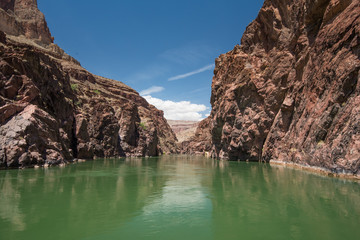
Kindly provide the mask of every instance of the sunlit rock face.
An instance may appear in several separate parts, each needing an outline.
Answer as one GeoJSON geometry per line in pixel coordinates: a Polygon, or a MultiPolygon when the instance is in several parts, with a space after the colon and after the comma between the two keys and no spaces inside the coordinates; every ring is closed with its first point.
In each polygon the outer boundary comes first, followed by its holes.
{"type": "Polygon", "coordinates": [[[297,1],[283,0],[266,0],[257,17],[247,28],[241,40],[241,45],[216,59],[211,96],[212,111],[208,120],[211,124],[202,124],[203,131],[208,128],[212,136],[206,141],[210,143],[213,157],[234,160],[266,161],[275,160],[321,167],[335,171],[359,174],[360,162],[360,88],[359,84],[360,54],[360,2],[348,0],[320,0],[316,1],[304,0],[297,1]]]}
{"type": "Polygon", "coordinates": [[[0,30],[12,35],[19,36],[24,36],[35,41],[40,44],[49,44],[53,42],[53,39],[51,35],[44,16],[38,9],[36,0],[5,0],[0,2],[0,30]]]}
{"type": "Polygon", "coordinates": [[[151,105],[134,90],[121,82],[100,77],[92,74],[82,67],[79,62],[65,53],[62,49],[52,42],[52,38],[43,15],[38,9],[36,0],[0,1],[0,140],[0,168],[13,168],[40,165],[56,165],[70,162],[75,158],[85,159],[130,156],[155,156],[165,153],[177,153],[176,137],[167,123],[162,112],[151,105]]]}

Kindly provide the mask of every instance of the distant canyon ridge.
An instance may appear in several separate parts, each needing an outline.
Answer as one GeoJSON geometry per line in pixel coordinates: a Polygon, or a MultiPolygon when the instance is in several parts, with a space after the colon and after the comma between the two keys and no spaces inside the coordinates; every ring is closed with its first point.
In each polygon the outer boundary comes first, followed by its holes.
{"type": "Polygon", "coordinates": [[[70,162],[74,159],[82,159],[127,156],[153,156],[178,153],[203,154],[219,159],[241,161],[254,161],[291,164],[322,169],[334,174],[345,174],[360,177],[360,86],[359,82],[360,56],[360,0],[266,0],[257,17],[246,29],[239,45],[229,52],[221,55],[216,59],[210,100],[212,107],[210,116],[199,123],[165,121],[162,112],[151,105],[134,90],[122,83],[91,74],[75,60],[54,43],[43,14],[38,10],[36,0],[2,0],[0,6],[0,168],[21,167],[39,165],[52,165],[70,162]]]}

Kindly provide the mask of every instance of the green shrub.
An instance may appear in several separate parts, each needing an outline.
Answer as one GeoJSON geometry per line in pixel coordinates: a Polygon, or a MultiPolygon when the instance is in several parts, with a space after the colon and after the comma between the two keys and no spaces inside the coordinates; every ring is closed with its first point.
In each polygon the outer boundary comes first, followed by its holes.
{"type": "Polygon", "coordinates": [[[73,91],[77,91],[78,87],[78,84],[71,84],[71,88],[73,91]]]}
{"type": "Polygon", "coordinates": [[[98,95],[100,94],[100,91],[96,89],[92,91],[98,95]]]}
{"type": "Polygon", "coordinates": [[[296,148],[292,148],[291,147],[290,152],[293,153],[297,152],[297,149],[296,148]]]}
{"type": "Polygon", "coordinates": [[[142,122],[138,125],[144,130],[146,130],[146,128],[145,123],[142,122]]]}
{"type": "Polygon", "coordinates": [[[76,101],[75,104],[76,106],[80,106],[82,103],[82,101],[80,100],[76,101]]]}

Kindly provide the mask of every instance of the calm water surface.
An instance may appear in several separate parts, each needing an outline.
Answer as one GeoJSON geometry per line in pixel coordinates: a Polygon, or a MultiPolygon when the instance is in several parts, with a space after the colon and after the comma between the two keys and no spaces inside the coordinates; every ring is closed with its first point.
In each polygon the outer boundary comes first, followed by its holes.
{"type": "Polygon", "coordinates": [[[0,239],[84,239],[88,240],[99,239],[246,239],[360,239],[360,183],[322,177],[295,170],[263,164],[214,161],[200,157],[180,156],[165,156],[158,158],[124,160],[98,160],[75,164],[61,168],[35,169],[0,171],[0,239]]]}

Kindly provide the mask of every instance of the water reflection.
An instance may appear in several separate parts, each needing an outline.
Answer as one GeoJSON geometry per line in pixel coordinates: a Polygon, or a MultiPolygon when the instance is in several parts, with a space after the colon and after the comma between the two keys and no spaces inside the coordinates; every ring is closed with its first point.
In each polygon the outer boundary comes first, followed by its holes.
{"type": "Polygon", "coordinates": [[[118,227],[127,220],[140,212],[144,205],[148,203],[148,196],[159,193],[163,189],[167,176],[157,176],[152,173],[157,171],[157,164],[145,164],[145,168],[140,168],[132,163],[116,160],[99,160],[90,162],[81,163],[63,168],[35,169],[1,172],[0,179],[1,194],[0,199],[0,231],[3,239],[25,239],[29,234],[45,240],[50,233],[53,239],[78,239],[96,234],[99,230],[99,224],[104,231],[118,227]]]}
{"type": "MultiPolygon", "coordinates": [[[[170,176],[167,180],[162,192],[153,203],[145,207],[144,210],[145,215],[150,215],[156,213],[171,213],[178,212],[183,214],[192,212],[204,208],[206,200],[202,185],[201,184],[201,176],[199,172],[202,168],[198,169],[195,165],[204,166],[208,165],[208,161],[202,159],[198,161],[190,157],[184,157],[182,158],[163,158],[158,161],[158,166],[161,167],[166,168],[166,174],[170,176]]],[[[189,219],[184,219],[182,220],[186,221],[189,219]]]]}
{"type": "Polygon", "coordinates": [[[25,229],[26,225],[24,221],[24,216],[19,207],[20,197],[21,197],[12,186],[11,181],[9,181],[7,177],[10,173],[5,173],[5,178],[0,179],[0,187],[1,191],[0,198],[0,218],[4,219],[6,221],[11,223],[11,225],[15,231],[22,231],[25,229]]]}
{"type": "Polygon", "coordinates": [[[165,156],[160,158],[113,160],[99,160],[75,164],[64,168],[32,169],[0,172],[0,227],[1,239],[46,239],[50,236],[54,239],[220,239],[349,239],[359,235],[360,199],[360,184],[322,177],[303,172],[264,164],[215,161],[201,157],[185,156],[165,156]]]}
{"type": "Polygon", "coordinates": [[[333,179],[318,176],[295,170],[254,163],[229,163],[226,171],[214,169],[213,174],[204,184],[212,190],[211,198],[213,207],[213,221],[215,238],[219,239],[225,236],[229,239],[247,238],[256,239],[349,239],[359,233],[358,229],[360,213],[360,191],[359,184],[333,179]]]}

